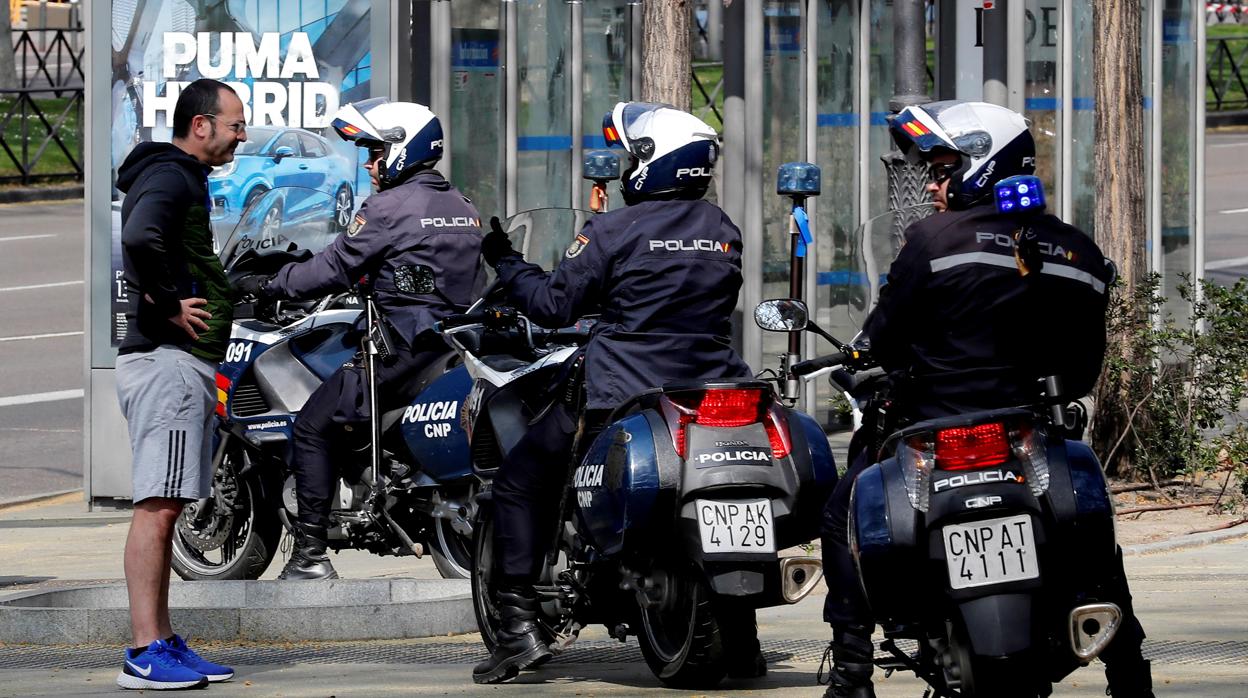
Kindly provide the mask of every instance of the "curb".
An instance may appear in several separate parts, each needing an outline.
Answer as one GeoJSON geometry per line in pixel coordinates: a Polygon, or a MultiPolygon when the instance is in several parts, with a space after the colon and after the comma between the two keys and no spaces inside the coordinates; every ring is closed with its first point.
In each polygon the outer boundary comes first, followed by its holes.
{"type": "Polygon", "coordinates": [[[70,494],[83,492],[81,487],[72,489],[18,496],[18,497],[0,499],[0,514],[8,509],[15,508],[19,506],[36,503],[64,496],[70,494]]]}
{"type": "Polygon", "coordinates": [[[1199,547],[1239,538],[1248,537],[1248,523],[1230,529],[1180,536],[1166,540],[1123,547],[1123,555],[1145,555],[1154,553],[1175,551],[1199,547]]]}
{"type": "MultiPolygon", "coordinates": [[[[295,641],[347,641],[419,638],[474,632],[477,628],[469,580],[383,579],[286,581],[219,581],[174,583],[170,588],[171,619],[187,636],[205,640],[290,642],[295,641]]],[[[0,598],[0,643],[58,644],[85,643],[125,644],[131,640],[127,592],[125,584],[103,585],[17,593],[0,598]]]]}
{"type": "Polygon", "coordinates": [[[0,188],[0,203],[28,203],[50,201],[62,201],[84,198],[84,185],[71,185],[69,186],[26,187],[0,188]]]}

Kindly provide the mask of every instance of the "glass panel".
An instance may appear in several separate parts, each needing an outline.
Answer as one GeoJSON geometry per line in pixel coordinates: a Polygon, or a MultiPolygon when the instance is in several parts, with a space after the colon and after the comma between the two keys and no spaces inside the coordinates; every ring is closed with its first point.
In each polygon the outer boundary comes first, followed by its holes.
{"type": "MultiPolygon", "coordinates": [[[[1061,194],[1058,190],[1060,98],[1057,91],[1058,69],[1058,42],[1061,9],[1057,0],[1027,0],[1025,12],[1026,21],[1025,34],[1025,115],[1029,120],[1037,151],[1037,175],[1042,181],[1050,202],[1057,202],[1061,194]]],[[[1056,212],[1057,208],[1050,204],[1050,212],[1056,212]]]]}
{"type": "Polygon", "coordinates": [[[1094,170],[1094,152],[1093,148],[1095,124],[1094,105],[1094,88],[1092,75],[1093,39],[1092,2],[1075,2],[1073,10],[1073,64],[1072,92],[1073,108],[1071,141],[1072,155],[1072,191],[1068,193],[1073,197],[1072,216],[1068,222],[1084,231],[1095,239],[1093,220],[1095,201],[1094,170]]]}
{"type": "Polygon", "coordinates": [[[1188,308],[1178,297],[1177,288],[1182,281],[1181,276],[1192,274],[1192,233],[1194,222],[1191,164],[1195,159],[1194,146],[1194,86],[1204,84],[1194,73],[1195,32],[1191,22],[1192,10],[1191,0],[1164,0],[1162,22],[1161,122],[1164,135],[1161,146],[1161,233],[1163,286],[1168,302],[1168,308],[1178,319],[1187,314],[1188,308]]]}
{"type": "MultiPolygon", "coordinates": [[[[867,296],[860,261],[854,253],[856,248],[852,238],[858,221],[859,179],[859,121],[856,91],[859,14],[857,0],[833,0],[817,4],[818,39],[817,56],[817,163],[822,169],[822,193],[819,198],[814,229],[818,264],[816,296],[811,304],[817,322],[843,342],[855,333],[856,327],[849,323],[849,307],[864,312],[867,296]]],[[[830,383],[820,380],[817,384],[816,419],[825,424],[838,420],[837,411],[831,408],[833,397],[830,383]]],[[[817,353],[830,352],[831,346],[820,340],[817,353]]]]}
{"type": "Polygon", "coordinates": [[[568,76],[570,11],[565,0],[534,0],[517,4],[518,73],[519,77],[517,202],[519,210],[550,206],[569,206],[571,168],[571,111],[568,76]]]}
{"type": "Polygon", "coordinates": [[[500,190],[503,167],[502,123],[503,75],[499,65],[502,52],[498,1],[493,0],[459,0],[451,3],[452,79],[450,124],[451,181],[472,200],[483,217],[503,214],[503,204],[500,190]]]}
{"type": "MultiPolygon", "coordinates": [[[[586,150],[606,148],[601,126],[603,116],[611,110],[617,102],[630,100],[627,70],[629,44],[627,8],[629,0],[600,0],[583,5],[583,92],[582,143],[586,150]]],[[[578,170],[573,176],[581,176],[578,170]]]]}
{"type": "MultiPolygon", "coordinates": [[[[763,113],[763,174],[764,178],[763,201],[763,298],[785,297],[789,295],[789,261],[791,245],[788,222],[791,203],[789,199],[775,194],[775,181],[778,168],[782,163],[805,159],[801,149],[801,124],[803,68],[801,25],[801,2],[797,0],[767,0],[763,5],[764,19],[763,113]]],[[[765,364],[775,366],[774,356],[787,352],[787,335],[782,333],[763,333],[763,352],[765,364]]]]}

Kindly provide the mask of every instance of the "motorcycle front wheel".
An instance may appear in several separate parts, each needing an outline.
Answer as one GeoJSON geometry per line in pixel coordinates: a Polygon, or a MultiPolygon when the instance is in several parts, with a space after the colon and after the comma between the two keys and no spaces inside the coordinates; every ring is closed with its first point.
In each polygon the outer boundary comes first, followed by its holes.
{"type": "Polygon", "coordinates": [[[171,568],[183,580],[257,580],[270,564],[277,550],[282,530],[275,503],[265,501],[260,484],[253,478],[238,478],[236,474],[240,466],[238,450],[228,452],[214,475],[212,492],[207,500],[186,506],[176,522],[173,539],[171,568]],[[201,511],[200,506],[211,507],[211,512],[201,511]]]}
{"type": "Polygon", "coordinates": [[[640,647],[645,661],[655,676],[668,686],[687,689],[707,689],[715,687],[724,677],[728,669],[722,623],[706,583],[696,570],[684,568],[664,572],[659,601],[639,607],[641,630],[638,634],[640,647]]]}
{"type": "Polygon", "coordinates": [[[435,566],[444,579],[467,579],[471,577],[474,541],[471,535],[466,536],[456,531],[450,521],[442,518],[435,518],[432,525],[433,530],[430,536],[430,550],[435,566]]]}

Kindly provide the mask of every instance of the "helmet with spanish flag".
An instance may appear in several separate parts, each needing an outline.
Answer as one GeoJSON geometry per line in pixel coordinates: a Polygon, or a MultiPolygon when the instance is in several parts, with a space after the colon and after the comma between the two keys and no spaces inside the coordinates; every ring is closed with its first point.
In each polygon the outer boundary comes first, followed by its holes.
{"type": "Polygon", "coordinates": [[[380,150],[384,166],[378,167],[378,179],[383,190],[404,181],[412,173],[432,167],[443,155],[443,132],[438,117],[426,106],[410,102],[391,102],[384,96],[343,105],[335,114],[331,124],[340,137],[361,147],[380,150]]]}
{"type": "Polygon", "coordinates": [[[638,102],[619,102],[603,119],[603,133],[608,147],[621,147],[630,155],[630,166],[621,174],[621,190],[626,204],[631,205],[645,200],[702,198],[711,184],[713,167],[719,155],[718,135],[714,129],[695,116],[670,105],[638,102]]]}
{"type": "Polygon", "coordinates": [[[1035,144],[1026,120],[1021,114],[1007,108],[989,103],[948,100],[907,107],[889,118],[890,129],[899,149],[912,159],[927,160],[944,152],[959,155],[959,162],[952,169],[947,192],[947,201],[950,209],[964,209],[991,199],[996,182],[1015,175],[1034,174],[1036,161],[1035,144]]]}

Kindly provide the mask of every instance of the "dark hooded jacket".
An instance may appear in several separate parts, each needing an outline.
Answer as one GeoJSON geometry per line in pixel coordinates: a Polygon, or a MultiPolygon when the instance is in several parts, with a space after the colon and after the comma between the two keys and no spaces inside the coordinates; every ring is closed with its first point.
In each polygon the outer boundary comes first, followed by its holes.
{"type": "Polygon", "coordinates": [[[178,346],[201,358],[216,362],[223,359],[231,331],[233,293],[214,249],[209,216],[210,203],[206,175],[212,169],[171,143],[138,143],[118,170],[117,188],[126,194],[122,207],[122,255],[128,303],[126,333],[118,351],[122,354],[150,350],[162,345],[178,346]],[[212,315],[206,331],[198,331],[199,339],[193,342],[185,332],[168,320],[181,312],[181,300],[194,297],[204,298],[208,304],[203,308],[212,315]]]}

